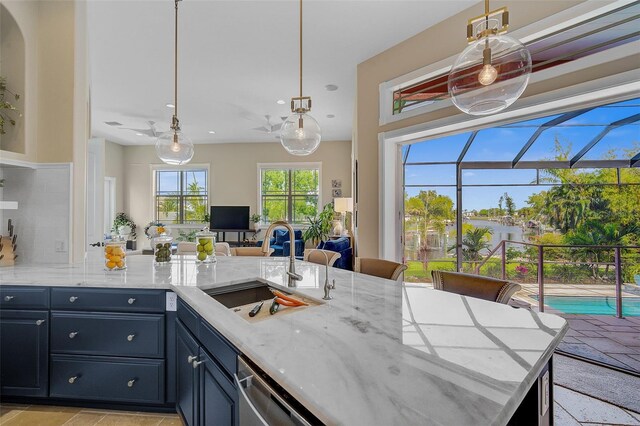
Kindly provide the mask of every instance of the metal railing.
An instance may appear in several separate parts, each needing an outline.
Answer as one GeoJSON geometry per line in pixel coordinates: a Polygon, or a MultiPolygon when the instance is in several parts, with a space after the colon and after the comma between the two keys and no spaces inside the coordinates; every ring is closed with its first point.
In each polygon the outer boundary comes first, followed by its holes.
{"type": "Polygon", "coordinates": [[[614,266],[615,272],[615,288],[616,310],[616,318],[623,318],[622,303],[622,262],[621,249],[640,249],[640,246],[624,246],[618,245],[614,246],[596,245],[567,245],[537,244],[518,241],[506,240],[502,240],[499,244],[494,247],[482,261],[480,261],[474,272],[479,276],[481,268],[490,260],[495,259],[494,255],[500,250],[501,269],[502,279],[507,280],[507,255],[506,244],[514,244],[537,248],[537,275],[539,311],[544,313],[544,257],[545,249],[578,249],[601,250],[613,250],[614,254],[614,262],[596,262],[588,261],[574,262],[568,261],[560,262],[563,264],[582,264],[587,263],[597,266],[605,265],[614,266]]]}

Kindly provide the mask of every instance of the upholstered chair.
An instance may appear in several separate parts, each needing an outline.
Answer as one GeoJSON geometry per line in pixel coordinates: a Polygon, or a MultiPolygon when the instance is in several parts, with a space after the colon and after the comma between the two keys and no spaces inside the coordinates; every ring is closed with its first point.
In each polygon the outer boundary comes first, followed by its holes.
{"type": "Polygon", "coordinates": [[[381,259],[369,258],[356,258],[355,271],[365,274],[397,281],[403,271],[407,269],[407,266],[399,263],[381,259]]]}
{"type": "Polygon", "coordinates": [[[521,289],[520,285],[509,281],[476,275],[463,273],[433,270],[432,275],[434,289],[441,290],[471,297],[507,304],[515,293],[521,289]]]}

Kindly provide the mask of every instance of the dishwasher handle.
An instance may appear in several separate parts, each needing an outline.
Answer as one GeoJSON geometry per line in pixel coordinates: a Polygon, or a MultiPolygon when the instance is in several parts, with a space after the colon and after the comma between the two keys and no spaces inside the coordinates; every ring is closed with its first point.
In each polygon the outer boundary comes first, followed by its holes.
{"type": "Polygon", "coordinates": [[[269,426],[257,409],[247,394],[245,389],[252,386],[252,380],[253,376],[249,376],[239,380],[238,374],[234,374],[234,380],[239,390],[240,397],[247,405],[251,412],[252,413],[246,413],[246,409],[240,404],[241,408],[240,419],[240,426],[249,426],[244,424],[247,414],[251,419],[250,423],[253,425],[269,426]]]}
{"type": "Polygon", "coordinates": [[[245,416],[251,416],[250,426],[268,426],[276,423],[280,425],[311,426],[309,422],[292,407],[267,383],[249,366],[241,359],[239,359],[243,376],[242,380],[238,375],[234,375],[234,379],[239,390],[240,396],[244,401],[252,413],[246,413],[247,409],[240,405],[241,411],[240,426],[245,426],[242,421],[245,416]],[[250,393],[260,393],[260,399],[271,402],[270,408],[264,414],[260,412],[258,408],[259,404],[254,403],[251,398],[250,393]]]}

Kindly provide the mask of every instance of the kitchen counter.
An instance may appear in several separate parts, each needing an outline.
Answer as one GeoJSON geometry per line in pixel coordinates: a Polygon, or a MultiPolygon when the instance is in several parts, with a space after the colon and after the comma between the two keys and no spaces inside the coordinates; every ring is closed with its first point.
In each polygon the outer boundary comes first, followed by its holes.
{"type": "MultiPolygon", "coordinates": [[[[129,256],[127,270],[122,272],[104,271],[98,259],[77,265],[17,266],[0,269],[0,284],[16,285],[154,288],[170,288],[249,358],[325,423],[350,425],[437,424],[465,425],[506,424],[518,407],[568,329],[567,323],[562,318],[434,290],[419,284],[403,284],[351,272],[330,268],[330,277],[336,281],[333,299],[321,305],[251,324],[208,296],[200,289],[221,286],[247,279],[260,278],[285,286],[288,259],[255,257],[220,257],[215,265],[196,265],[194,256],[176,256],[170,265],[154,267],[151,256],[129,256]]],[[[296,291],[317,299],[322,299],[325,267],[297,261],[297,272],[304,276],[296,291]]]]}

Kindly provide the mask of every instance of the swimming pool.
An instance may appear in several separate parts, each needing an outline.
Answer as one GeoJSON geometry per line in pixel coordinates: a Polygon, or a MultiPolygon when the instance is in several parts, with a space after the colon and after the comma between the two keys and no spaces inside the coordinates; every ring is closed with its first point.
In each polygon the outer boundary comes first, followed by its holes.
{"type": "MultiPolygon", "coordinates": [[[[575,296],[544,296],[545,305],[558,311],[569,314],[606,315],[616,315],[616,310],[615,297],[575,296]]],[[[623,297],[623,315],[628,316],[640,316],[640,297],[623,297]]],[[[537,299],[537,295],[533,298],[537,299]]]]}

